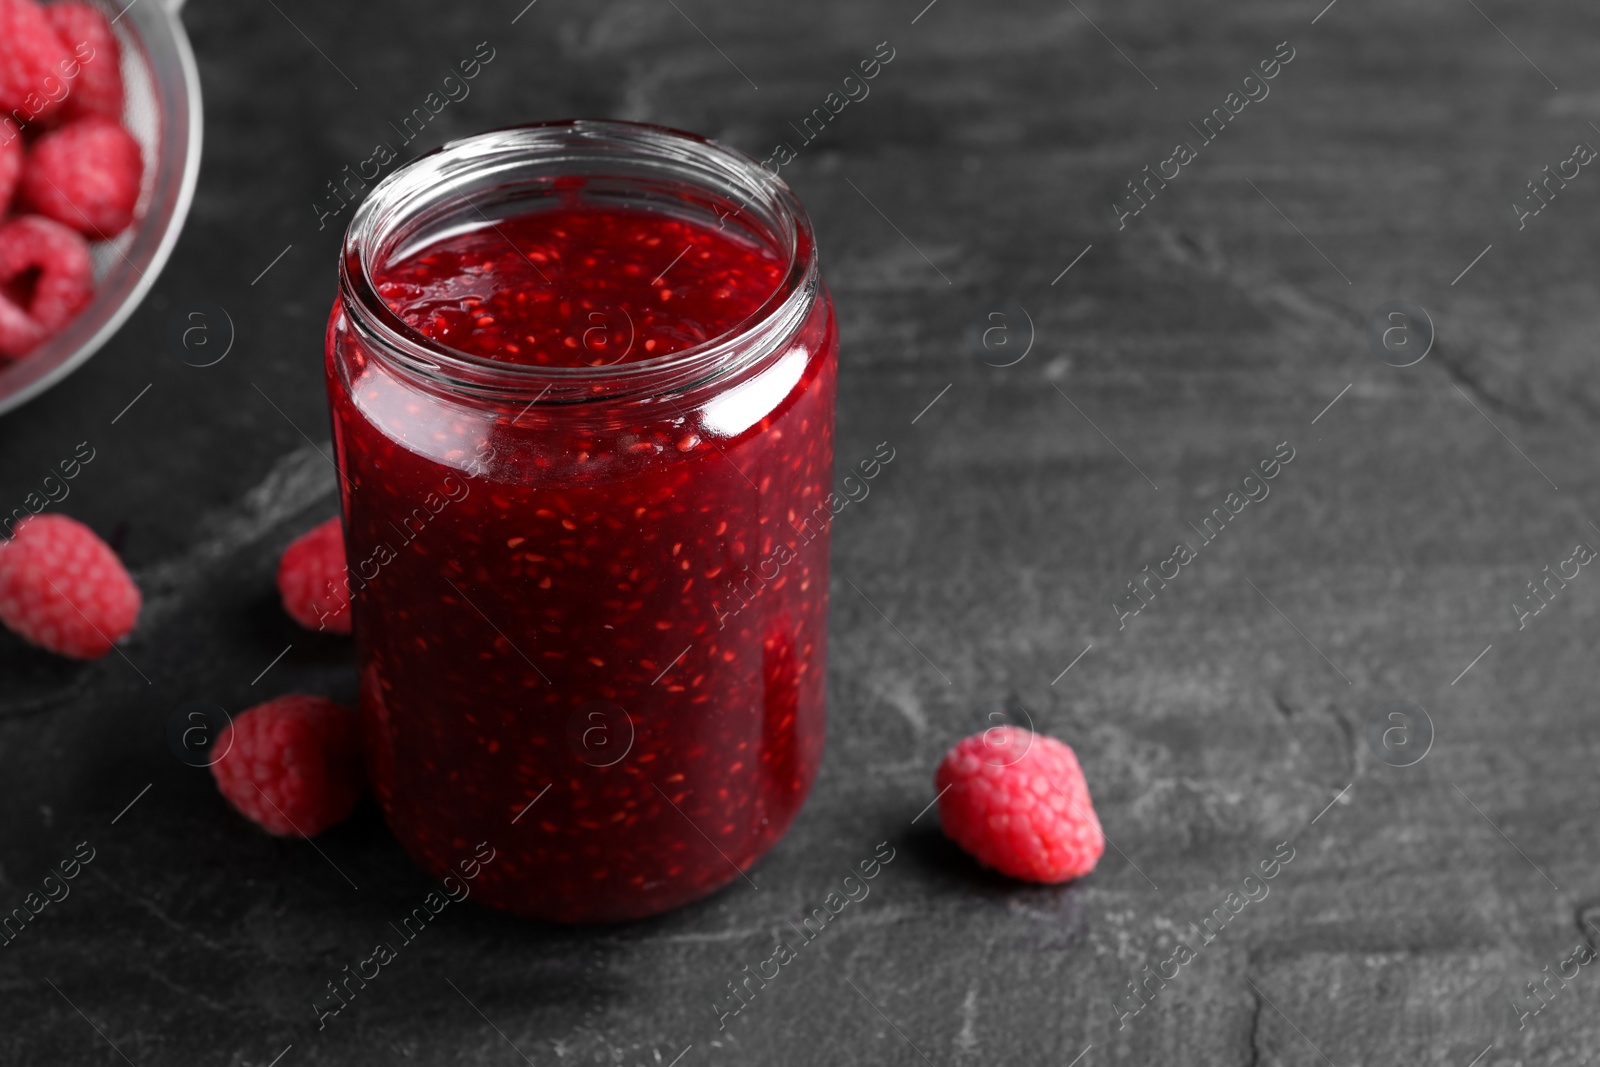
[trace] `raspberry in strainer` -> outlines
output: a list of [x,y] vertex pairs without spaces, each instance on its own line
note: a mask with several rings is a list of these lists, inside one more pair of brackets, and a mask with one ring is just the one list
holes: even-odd
[[77,76],[72,80],[68,96],[61,109],[61,117],[68,121],[96,113],[119,122],[123,116],[125,93],[120,64],[120,49],[112,26],[99,9],[80,0],[63,0],[47,5],[45,12],[61,43],[72,52],[79,67]]
[[143,166],[140,146],[117,121],[98,115],[91,115],[46,133],[31,145],[23,171],[20,191],[21,201],[37,212],[96,240],[109,240],[131,225],[139,196]]
[[69,77],[77,67],[70,50],[59,38],[43,8],[32,0],[0,0],[0,111],[8,121],[0,124],[0,136],[14,132],[17,124],[26,124],[55,114],[69,93]]
[[18,357],[26,354],[61,327],[89,302],[93,294],[92,262],[88,245],[79,234],[51,220],[36,216],[24,216],[0,225],[0,356]]

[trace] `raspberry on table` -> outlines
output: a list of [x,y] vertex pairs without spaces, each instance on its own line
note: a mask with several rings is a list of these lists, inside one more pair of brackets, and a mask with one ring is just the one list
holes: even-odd
[[99,9],[80,0],[66,0],[47,5],[45,12],[61,43],[72,52],[79,67],[79,73],[72,81],[68,96],[61,109],[61,117],[69,121],[95,113],[120,122],[123,115],[125,95],[120,65],[120,49],[112,26]]
[[1104,850],[1105,840],[1074,750],[1058,740],[1014,726],[1002,726],[963,739],[946,754],[935,775],[941,823],[946,834],[981,863],[1013,878],[1055,884],[1091,872]]
[[12,538],[0,545],[0,622],[29,642],[62,655],[86,660],[101,657],[134,628],[142,601],[139,591],[114,551],[85,525],[62,515],[36,515],[17,522]]
[[116,120],[92,114],[46,133],[31,145],[24,167],[20,191],[22,204],[93,239],[105,240],[117,236],[132,223],[140,192],[143,164],[140,146]]
[[[26,123],[55,114],[69,91],[67,73],[73,70],[76,62],[53,28],[43,8],[32,0],[0,0],[0,112],[13,123]],[[17,132],[14,128],[5,128],[0,134]]]
[[233,720],[215,740],[216,751],[223,753],[210,768],[220,792],[237,811],[269,833],[279,836],[313,837],[345,819],[352,811],[365,785],[359,742],[359,722],[354,712],[323,697],[291,693],[250,708]]
[[25,216],[0,224],[0,355],[14,357],[23,356],[64,325],[89,302],[93,294],[92,261],[88,245],[78,233],[43,217]]
[[350,634],[352,628],[344,543],[340,520],[336,517],[318,525],[292,542],[281,557],[277,575],[277,583],[285,610],[297,623],[308,629]]

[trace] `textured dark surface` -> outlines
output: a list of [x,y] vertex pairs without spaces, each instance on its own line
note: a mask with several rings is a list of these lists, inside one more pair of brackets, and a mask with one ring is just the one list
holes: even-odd
[[[1491,0],[1198,3],[857,3],[536,2],[434,5],[195,0],[185,14],[201,61],[208,123],[201,187],[184,237],[152,297],[106,350],[59,388],[0,422],[0,501],[8,511],[83,440],[97,451],[61,506],[119,544],[149,602],[126,652],[85,667],[52,660],[0,634],[0,905],[15,906],[82,840],[97,850],[75,887],[0,951],[0,1063],[270,1064],[442,1063],[962,1063],[1444,1064],[1585,1063],[1600,1049],[1600,975],[1587,966],[1519,1029],[1527,982],[1572,955],[1600,886],[1591,647],[1600,628],[1600,578],[1585,569],[1519,632],[1514,601],[1596,531],[1595,217],[1600,177],[1585,170],[1519,232],[1511,203],[1580,141],[1600,144],[1600,13],[1572,0],[1529,7]],[[848,466],[888,439],[898,458],[835,526],[830,736],[826,766],[794,831],[743,883],[655,922],[594,931],[546,928],[453,907],[320,1033],[310,1003],[429,890],[370,809],[311,845],[270,840],[241,821],[167,746],[168,719],[193,698],[237,708],[288,689],[354,696],[347,644],[298,631],[276,606],[271,573],[287,539],[334,511],[320,355],[340,219],[319,232],[315,202],[484,40],[496,57],[405,154],[484,127],[583,113],[700,129],[762,157],[884,40],[895,60],[783,173],[812,211],[843,328],[838,461]],[[1076,746],[1114,846],[1094,874],[1064,888],[1023,887],[986,875],[944,841],[927,806],[936,759],[999,705]],[[725,985],[884,840],[897,854],[871,889],[720,1031]],[[1121,232],[1110,203],[1287,39],[1296,58]],[[1296,858],[1139,1013],[1125,985],[1159,960],[1283,841]],[[1364,322],[1396,298],[1424,305],[1439,334],[1426,359],[1402,369],[1375,359]],[[1296,457],[1213,545],[1191,529],[1283,441]],[[1437,736],[1414,767],[1373,741],[1394,699],[1425,707]],[[1120,631],[1114,601],[1183,539],[1199,556]],[[217,347],[185,353],[168,332],[196,308],[209,315]]]

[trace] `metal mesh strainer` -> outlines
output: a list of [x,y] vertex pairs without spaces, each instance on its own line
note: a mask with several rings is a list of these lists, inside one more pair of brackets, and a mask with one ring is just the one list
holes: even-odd
[[12,409],[56,383],[97,351],[137,307],[164,265],[187,215],[198,174],[202,136],[202,115],[199,80],[194,57],[178,15],[184,0],[132,0],[123,7],[117,0],[93,0],[113,18],[122,53],[122,74],[126,91],[125,125],[141,146],[144,159],[144,181],[136,223],[115,241],[94,245],[96,292],[92,302],[65,328],[30,355],[0,367],[0,413]]

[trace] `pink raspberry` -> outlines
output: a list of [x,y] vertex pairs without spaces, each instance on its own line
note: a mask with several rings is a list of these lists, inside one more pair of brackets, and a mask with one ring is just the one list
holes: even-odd
[[277,576],[277,583],[285,610],[297,623],[308,629],[347,634],[352,630],[344,545],[340,520],[336,517],[317,526],[291,543],[281,558]]
[[75,229],[92,239],[105,240],[117,236],[132,223],[140,192],[143,163],[140,146],[116,120],[92,114],[47,133],[32,144],[24,167],[20,191],[22,201],[38,213]]
[[36,216],[24,216],[0,225],[0,356],[22,357],[66,324],[89,302],[93,294],[92,258],[87,244],[79,234],[50,220]]
[[364,786],[357,717],[353,712],[325,698],[303,694],[289,694],[256,706],[240,714],[218,737],[214,745],[222,755],[210,768],[221,793],[237,811],[273,835],[313,837],[349,816]]
[[65,0],[47,5],[45,12],[61,43],[72,51],[79,66],[79,73],[72,81],[68,97],[61,110],[61,116],[68,121],[95,113],[120,122],[123,115],[125,94],[120,65],[120,49],[114,30],[99,9],[80,0]]
[[0,112],[14,123],[27,123],[55,112],[68,93],[68,75],[76,66],[70,51],[55,33],[45,12],[34,0],[0,0]]
[[935,784],[940,791],[939,810],[944,833],[981,863],[1013,878],[1056,884],[1091,872],[1104,850],[1104,837],[1074,751],[1061,741],[1017,727],[1003,725],[966,738],[949,750],[936,771]]
[[0,545],[0,621],[27,641],[59,654],[81,659],[99,658],[133,629],[141,606],[141,594],[114,551],[85,525],[59,514],[26,517],[16,525],[11,540]]

